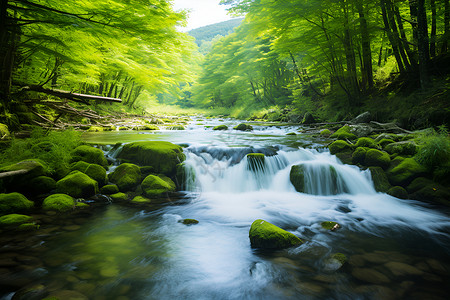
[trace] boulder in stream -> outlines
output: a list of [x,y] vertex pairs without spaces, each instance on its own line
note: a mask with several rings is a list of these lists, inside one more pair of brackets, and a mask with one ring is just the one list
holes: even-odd
[[136,187],[141,183],[141,172],[140,168],[136,165],[129,163],[123,163],[116,168],[113,172],[109,174],[108,179],[113,183],[117,185],[120,191],[125,192],[130,191]]
[[251,154],[247,154],[248,166],[247,164],[248,169],[254,172],[256,171],[263,170],[265,165],[265,155],[262,153],[249,153]]
[[66,212],[74,209],[76,204],[74,198],[68,195],[64,194],[54,194],[44,199],[42,206],[43,210],[51,210],[61,212]]
[[56,190],[58,193],[65,194],[69,195],[75,198],[86,198],[94,195],[98,193],[98,183],[87,175],[79,171],[74,171],[56,183]]
[[249,233],[250,242],[253,248],[276,249],[281,249],[302,244],[303,242],[302,240],[293,234],[274,225],[268,222],[261,219],[258,219],[252,223]]
[[17,212],[26,211],[30,209],[34,206],[34,202],[33,202],[29,200],[23,195],[19,193],[13,192],[15,193],[4,194],[0,194],[0,213],[2,214],[13,213]]
[[250,125],[245,123],[242,123],[238,125],[233,128],[233,129],[241,131],[252,131],[253,129],[254,128]]
[[103,151],[100,149],[85,145],[83,145],[74,149],[72,153],[73,158],[72,159],[73,162],[79,161],[83,161],[88,163],[101,165],[102,166],[107,168],[108,164],[107,160],[104,155]]
[[177,189],[176,188],[175,184],[170,178],[166,177],[161,178],[161,177],[154,175],[148,175],[143,181],[141,185],[143,191],[145,196],[150,198],[159,197],[169,192],[173,192]]

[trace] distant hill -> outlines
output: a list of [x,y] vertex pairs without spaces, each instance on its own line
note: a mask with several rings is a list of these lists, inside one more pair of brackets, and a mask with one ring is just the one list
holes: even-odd
[[202,43],[212,41],[215,37],[220,36],[225,36],[231,33],[235,27],[239,26],[244,18],[238,18],[214,24],[209,25],[194,29],[188,32],[191,36],[195,37],[197,45],[201,48]]

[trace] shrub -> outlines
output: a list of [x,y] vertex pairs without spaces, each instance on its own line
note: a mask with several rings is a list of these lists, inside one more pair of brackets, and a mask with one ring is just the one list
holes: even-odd
[[433,170],[437,168],[450,162],[450,139],[448,136],[448,130],[443,126],[439,128],[439,132],[434,131],[422,134],[417,138],[417,142],[419,145],[419,149],[417,153],[414,158],[418,162],[429,170]]

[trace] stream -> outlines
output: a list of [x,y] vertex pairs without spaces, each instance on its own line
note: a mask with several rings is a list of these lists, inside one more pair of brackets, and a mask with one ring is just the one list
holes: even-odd
[[[21,236],[1,237],[0,261],[14,256],[15,261],[23,261],[19,273],[12,273],[8,267],[0,267],[11,280],[11,290],[1,289],[0,299],[42,299],[44,293],[67,299],[272,299],[447,299],[450,289],[450,213],[413,200],[402,200],[375,191],[369,173],[356,167],[342,164],[326,150],[321,140],[285,134],[298,131],[298,126],[255,126],[254,132],[214,131],[209,127],[222,124],[233,126],[239,123],[234,120],[211,120],[191,121],[185,131],[123,132],[86,133],[83,137],[87,142],[102,145],[112,158],[117,154],[111,150],[113,144],[149,140],[168,141],[185,145],[186,164],[194,175],[187,180],[182,197],[154,210],[141,207],[112,204],[99,205],[88,212],[83,212],[59,219],[41,228],[38,235],[21,242]],[[304,241],[302,245],[278,251],[264,251],[251,248],[248,234],[251,223],[257,219],[263,219],[295,234]],[[306,193],[297,193],[289,180],[290,166],[303,163],[307,171]],[[333,253],[344,253],[349,260],[339,271],[331,269],[328,260]],[[246,154],[253,152],[266,153],[265,164],[254,170],[248,163]],[[33,286],[35,291],[21,298],[13,297],[15,291],[25,284]],[[336,221],[342,226],[338,231],[323,230],[320,224],[324,221]],[[187,226],[178,221],[188,218],[197,219],[199,224]],[[337,176],[337,184],[332,183],[331,176]],[[55,216],[40,216],[44,220]],[[337,172],[331,175],[330,166]]]

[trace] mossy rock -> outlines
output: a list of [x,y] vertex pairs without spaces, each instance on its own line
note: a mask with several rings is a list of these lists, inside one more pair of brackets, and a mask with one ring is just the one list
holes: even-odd
[[380,167],[369,167],[374,185],[374,187],[377,192],[381,192],[386,193],[391,187],[385,171]]
[[252,223],[249,233],[250,243],[251,241],[251,247],[255,248],[272,249],[281,249],[302,244],[303,242],[302,240],[293,234],[278,227],[268,222],[261,219],[258,219]]
[[85,170],[83,173],[84,173],[90,177],[98,182],[99,188],[107,183],[107,176],[105,168],[102,167],[102,166],[95,164],[89,164],[89,165]]
[[251,154],[247,154],[248,166],[247,164],[248,169],[254,172],[264,170],[265,164],[265,155],[261,153],[249,153]]
[[316,123],[316,121],[314,117],[310,112],[306,112],[303,117],[302,121],[300,122],[303,124],[309,124]]
[[372,148],[377,149],[378,147],[376,143],[373,139],[366,137],[362,137],[357,140],[355,147],[361,147]]
[[334,230],[341,227],[337,222],[331,221],[325,221],[321,223],[321,227],[326,230]]
[[297,192],[304,193],[305,191],[305,184],[304,180],[305,174],[305,170],[304,165],[300,164],[296,165],[291,166],[290,176],[290,180]]
[[213,129],[213,130],[218,131],[228,130],[228,126],[224,125],[217,125],[219,126],[215,126]]
[[41,195],[49,193],[56,188],[56,182],[53,178],[45,176],[40,176],[35,178],[30,181],[30,192],[34,195]]
[[25,160],[13,164],[1,167],[0,170],[1,173],[5,172],[9,172],[23,170],[27,173],[12,177],[20,177],[20,179],[27,181],[35,177],[41,176],[45,176],[49,174],[47,164],[41,160],[37,159],[29,159]]
[[141,182],[142,178],[141,173],[139,166],[129,163],[123,163],[116,168],[113,172],[109,174],[109,181],[116,184],[118,186],[119,190],[123,192],[127,192],[132,190],[138,186]]
[[28,223],[20,224],[17,228],[17,230],[22,231],[34,231],[39,229],[40,227],[41,226],[33,222],[32,223]]
[[74,171],[62,179],[57,182],[56,186],[56,190],[58,193],[65,194],[69,195],[75,198],[87,198],[94,195],[98,193],[98,183],[87,175],[79,171]]
[[428,202],[436,203],[448,206],[450,206],[450,189],[439,184],[430,179],[420,177],[415,179],[408,185],[407,189],[410,194],[410,198],[413,199]]
[[404,158],[398,165],[387,172],[388,178],[393,185],[406,186],[410,183],[416,178],[420,177],[426,174],[426,168],[422,166],[418,163],[412,158]]
[[71,170],[74,171],[76,170],[81,172],[85,173],[85,171],[89,166],[90,164],[84,161],[79,161],[75,163],[72,163],[71,166]]
[[328,129],[324,129],[320,131],[320,136],[329,137],[331,135],[331,131]]
[[350,126],[346,125],[338,129],[333,135],[332,133],[331,138],[335,138],[339,140],[354,140],[358,137],[354,134],[350,132],[351,129]]
[[180,125],[173,125],[175,126],[170,126],[166,128],[169,130],[185,130],[186,128],[184,126]]
[[11,136],[9,131],[8,126],[2,123],[0,123],[0,139],[3,140],[10,138],[10,136]]
[[391,160],[389,154],[383,151],[382,151],[375,149],[371,149],[369,150],[368,150],[365,157],[364,164],[367,166],[377,166],[386,169],[389,167]]
[[15,227],[22,224],[29,223],[32,219],[32,217],[30,216],[19,214],[9,214],[0,217],[0,227]]
[[145,178],[141,184],[141,186],[145,196],[152,198],[159,197],[169,192],[174,192],[176,188],[174,183],[169,179],[171,178],[164,178],[164,179],[155,175],[150,175]]
[[170,142],[156,141],[147,141],[143,142],[138,142],[126,144],[119,155],[119,158],[125,161],[144,166],[153,166],[155,173],[160,173],[169,176],[175,175],[177,165],[185,160],[185,156],[181,147]]
[[355,149],[355,150],[352,154],[352,163],[355,164],[364,164],[365,159],[367,151],[369,150],[369,148],[363,147],[359,147]]
[[199,221],[194,219],[182,219],[184,220],[180,220],[179,222],[185,225],[189,225],[187,226],[199,224]]
[[195,182],[196,178],[196,176],[195,171],[193,167],[184,163],[177,165],[177,170],[175,178],[176,184],[179,190],[185,189],[189,186],[190,186]]
[[378,144],[379,145],[384,149],[386,146],[390,144],[395,143],[395,141],[391,139],[383,139],[379,141]]
[[375,138],[375,142],[380,143],[381,140],[386,139],[395,141],[399,141],[400,137],[399,136],[394,134],[382,133]]
[[111,198],[113,202],[123,202],[128,200],[128,195],[124,193],[118,192],[120,193],[117,193],[109,195],[110,199]]
[[75,207],[76,203],[74,198],[68,195],[64,194],[54,194],[44,199],[42,206],[43,210],[51,210],[61,212],[65,212],[73,210]]
[[387,191],[387,195],[388,194],[394,197],[401,199],[408,199],[408,193],[403,187],[397,186],[395,186],[391,188]]
[[107,185],[103,186],[100,190],[100,193],[107,195],[115,194],[119,192],[119,189],[117,185],[113,184],[111,185]]
[[92,126],[86,131],[91,132],[103,132],[104,130],[104,128],[99,126]]
[[329,149],[331,154],[336,155],[334,154],[342,152],[347,151],[352,151],[353,147],[352,145],[345,141],[339,140],[334,142],[328,146]]
[[25,211],[29,210],[34,207],[34,202],[33,202],[29,200],[23,195],[19,193],[15,192],[14,193],[4,194],[0,194],[0,214],[5,214]]
[[133,130],[138,130],[136,131],[142,130],[146,131],[144,130],[150,131],[159,130],[159,127],[155,125],[154,125],[149,124],[145,125],[133,127]]
[[75,149],[72,153],[73,157],[72,160],[73,162],[80,161],[84,161],[88,163],[101,165],[102,166],[107,168],[108,164],[107,160],[104,155],[103,151],[97,148],[85,145],[81,145],[76,148]]
[[241,131],[252,131],[253,129],[254,128],[250,125],[245,123],[242,123],[234,127],[233,128],[233,129]]
[[90,207],[90,205],[86,203],[82,202],[76,202],[76,203],[75,207],[80,209],[84,209]]
[[324,261],[324,269],[327,271],[336,271],[343,267],[343,266],[347,261],[347,256],[341,253],[336,253],[332,255],[329,258]]
[[132,199],[134,200],[131,200],[132,203],[137,204],[150,204],[152,201],[149,199],[142,196],[137,196]]
[[417,146],[415,142],[411,141],[402,141],[404,142],[391,143],[387,145],[384,149],[384,150],[390,154],[395,154],[405,156],[403,155],[407,155],[412,156],[416,154],[417,150]]

